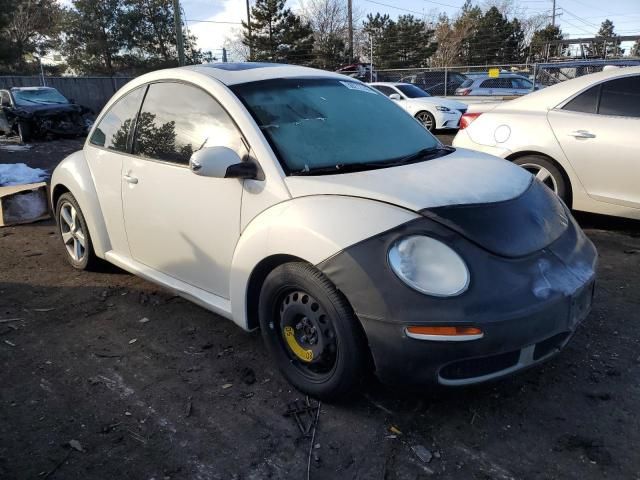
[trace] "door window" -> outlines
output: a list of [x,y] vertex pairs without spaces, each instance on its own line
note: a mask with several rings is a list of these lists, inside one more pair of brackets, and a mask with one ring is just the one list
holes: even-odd
[[600,85],[596,85],[575,97],[564,106],[562,110],[567,110],[575,112],[588,113],[596,113],[599,93]]
[[513,88],[518,89],[531,89],[532,87],[532,82],[526,79],[522,78],[512,78],[511,80]]
[[239,152],[242,144],[242,139],[232,120],[220,105],[209,94],[197,87],[180,83],[164,82],[150,85],[139,115],[134,140],[133,153],[143,157],[183,165],[188,165],[191,155],[205,146],[226,146]]
[[93,132],[90,139],[90,143],[94,145],[122,152],[129,152],[128,147],[131,133],[135,123],[135,119],[146,87],[140,87],[130,92],[115,103],[101,120]]
[[613,80],[606,82],[602,85],[601,96],[598,113],[604,115],[609,115],[631,117],[640,117],[640,76],[633,76]]

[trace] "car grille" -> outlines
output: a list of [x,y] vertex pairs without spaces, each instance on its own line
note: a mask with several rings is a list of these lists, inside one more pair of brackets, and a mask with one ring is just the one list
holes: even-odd
[[516,365],[519,359],[520,350],[510,352],[481,358],[470,359],[454,362],[444,367],[440,372],[441,377],[448,380],[458,380],[484,376],[507,369]]

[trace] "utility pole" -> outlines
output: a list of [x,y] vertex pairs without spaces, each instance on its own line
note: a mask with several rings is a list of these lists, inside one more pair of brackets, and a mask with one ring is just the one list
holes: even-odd
[[349,63],[353,63],[353,17],[352,4],[352,0],[347,0],[348,18],[348,51]]
[[552,26],[555,26],[556,10],[556,0],[552,0]]
[[250,0],[246,0],[247,22],[248,37],[249,43],[249,56],[248,60],[252,62],[252,34],[251,23],[250,4]]
[[173,0],[174,12],[174,20],[176,32],[176,40],[178,56],[179,66],[185,66],[184,43],[182,29],[182,24],[180,7],[179,0]]

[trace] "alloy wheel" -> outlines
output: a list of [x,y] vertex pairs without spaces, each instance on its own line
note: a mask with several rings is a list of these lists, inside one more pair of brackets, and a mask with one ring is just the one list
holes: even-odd
[[551,172],[546,168],[537,164],[529,163],[519,165],[533,175],[539,180],[543,183],[555,193],[558,194],[558,185],[556,180]]
[[430,131],[432,131],[434,127],[434,122],[433,118],[429,113],[425,112],[421,112],[416,115],[416,118]]
[[69,255],[75,262],[79,262],[84,258],[87,253],[86,244],[86,236],[81,226],[76,209],[71,203],[65,201],[60,208],[59,223],[62,239]]

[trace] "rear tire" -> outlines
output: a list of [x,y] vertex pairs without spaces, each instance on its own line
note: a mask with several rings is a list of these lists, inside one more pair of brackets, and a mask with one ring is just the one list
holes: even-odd
[[58,233],[62,242],[66,259],[73,267],[79,270],[90,270],[95,269],[99,261],[94,252],[88,228],[83,214],[75,198],[71,193],[68,192],[61,195],[57,202],[56,209],[56,217]]
[[554,191],[567,205],[570,205],[570,191],[568,182],[563,173],[554,162],[544,156],[536,155],[528,155],[517,158],[514,163],[520,166],[529,172],[548,187]]
[[364,334],[358,321],[345,298],[325,276],[311,265],[301,262],[284,264],[274,269],[266,278],[261,291],[259,302],[259,317],[263,340],[272,357],[287,380],[300,391],[322,400],[336,400],[344,397],[358,388],[367,369],[369,357]]

